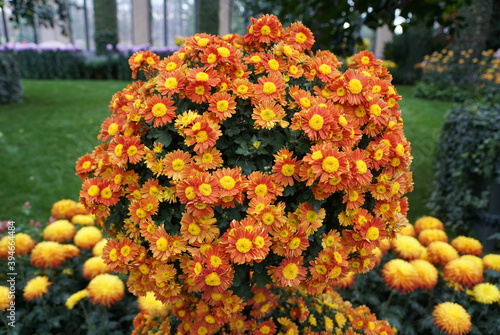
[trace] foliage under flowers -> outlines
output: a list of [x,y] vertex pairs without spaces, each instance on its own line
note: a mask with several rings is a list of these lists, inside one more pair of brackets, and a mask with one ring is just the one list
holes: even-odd
[[417,65],[422,69],[422,76],[420,81],[415,88],[415,95],[423,98],[462,102],[468,99],[476,97],[483,97],[486,95],[494,96],[498,95],[500,80],[500,60],[499,55],[492,50],[483,51],[480,56],[476,57],[472,56],[472,50],[465,50],[457,51],[444,49],[439,52],[435,52],[430,55],[426,55],[423,61]]
[[438,218],[426,216],[417,220],[414,225],[410,224],[402,230],[396,239],[384,242],[380,248],[380,264],[369,273],[358,275],[342,285],[341,295],[355,304],[366,304],[382,319],[387,320],[404,335],[421,334],[496,334],[500,332],[500,319],[493,317],[500,314],[500,254],[484,254],[482,244],[476,239],[466,236],[449,237],[442,222]]
[[[274,292],[300,287],[309,294],[321,294],[331,285],[340,281],[350,272],[367,272],[375,265],[374,249],[387,237],[393,237],[406,220],[407,202],[404,194],[412,189],[410,146],[404,135],[398,94],[390,82],[391,76],[371,52],[364,51],[354,56],[346,72],[340,72],[341,62],[329,51],[310,51],[315,39],[309,29],[298,22],[284,29],[275,16],[265,15],[253,20],[246,36],[232,35],[221,37],[201,33],[187,39],[179,51],[162,60],[150,51],[136,52],[129,61],[134,77],[142,70],[147,80],[138,80],[114,95],[110,103],[111,116],[104,120],[99,137],[104,142],[78,160],[76,170],[83,181],[80,200],[102,225],[115,236],[104,248],[103,257],[112,270],[129,273],[127,284],[130,291],[139,296],[152,292],[159,301],[183,308],[159,327],[174,329],[182,321],[181,331],[188,333],[190,325],[205,328],[197,333],[242,332],[233,321],[238,320],[251,328],[266,320],[277,326],[278,305],[249,317],[248,312],[256,307],[255,294],[263,290]],[[212,324],[203,319],[203,310],[218,311]],[[232,301],[233,307],[219,309],[221,300]],[[325,331],[319,324],[313,331]]]
[[[11,230],[6,229],[1,233],[0,246],[0,265],[2,286],[0,286],[0,308],[3,327],[0,334],[39,334],[44,335],[64,333],[84,334],[120,334],[129,333],[132,329],[132,320],[137,310],[136,297],[126,292],[123,276],[113,275],[100,256],[106,241],[103,237],[101,230],[94,226],[95,218],[87,214],[81,205],[71,200],[60,200],[53,205],[51,213],[51,221],[42,229],[31,226],[32,232],[17,232],[13,235],[8,234]],[[9,255],[15,258],[15,282],[9,282],[13,272],[8,263]],[[15,254],[9,253],[11,237],[15,245]],[[9,287],[11,283],[15,284],[15,292],[11,292]],[[15,320],[10,318],[11,314],[15,316]],[[9,310],[15,308],[15,314]]]

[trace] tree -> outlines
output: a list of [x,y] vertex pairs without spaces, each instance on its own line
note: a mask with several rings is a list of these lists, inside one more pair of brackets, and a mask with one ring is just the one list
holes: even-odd
[[113,49],[118,43],[118,30],[117,15],[116,0],[94,0],[94,19],[95,29],[94,38],[97,54],[102,54],[107,52],[107,45],[112,45]]
[[196,32],[200,33],[202,32],[217,35],[219,32],[219,1],[209,0],[196,0]]
[[356,43],[361,43],[361,27],[365,25],[373,29],[386,24],[391,28],[394,28],[394,20],[398,15],[404,19],[407,25],[417,21],[431,25],[436,22],[453,29],[455,24],[460,21],[453,17],[454,20],[448,20],[449,16],[443,14],[454,13],[464,1],[469,4],[470,0],[449,0],[445,1],[425,0],[425,4],[417,0],[398,1],[394,0],[267,0],[260,1],[247,0],[239,0],[245,8],[247,15],[256,17],[260,14],[276,14],[284,24],[299,20],[311,29],[316,39],[316,48],[331,50],[342,57],[352,55]]

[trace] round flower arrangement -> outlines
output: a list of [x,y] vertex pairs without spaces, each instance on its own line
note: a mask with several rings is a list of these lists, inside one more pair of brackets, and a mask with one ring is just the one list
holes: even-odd
[[[103,249],[103,258],[113,271],[129,273],[128,289],[140,297],[152,291],[156,299],[175,307],[172,314],[185,325],[204,325],[200,333],[239,329],[234,320],[248,322],[248,311],[268,300],[254,301],[262,290],[301,288],[300,292],[320,294],[352,273],[367,272],[377,263],[373,252],[385,238],[392,238],[406,222],[407,201],[404,195],[412,189],[410,145],[404,135],[398,94],[391,82],[391,75],[369,51],[362,51],[351,58],[351,63],[345,66],[329,51],[312,51],[314,36],[300,21],[284,28],[275,16],[264,15],[252,21],[245,36],[197,34],[186,39],[180,50],[162,60],[150,51],[136,52],[129,61],[134,80],[141,71],[144,80],[137,80],[113,96],[109,105],[112,114],[104,120],[98,137],[103,143],[77,161],[76,172],[83,182],[80,198],[85,207],[113,237]],[[280,305],[273,300],[264,310],[254,311],[253,320],[264,318]],[[208,322],[200,311],[215,309]]]

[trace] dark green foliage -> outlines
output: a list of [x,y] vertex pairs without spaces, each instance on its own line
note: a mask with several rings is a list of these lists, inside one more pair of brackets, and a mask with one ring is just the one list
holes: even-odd
[[[433,214],[441,219],[447,226],[462,232],[473,233],[480,220],[480,213],[488,208],[490,200],[490,191],[493,184],[500,183],[500,102],[471,101],[466,103],[456,105],[448,116],[444,124],[436,152],[435,188],[431,196],[430,205]],[[500,204],[496,204],[497,209]]]
[[81,73],[83,69],[84,57],[83,53],[79,50],[64,50],[50,49],[46,50],[30,49],[21,50],[15,51],[15,55],[18,61],[20,68],[22,79],[74,79],[81,78]]
[[219,31],[219,1],[207,0],[199,0],[195,2],[197,6],[196,11],[197,33],[206,33],[216,35],[218,35]]
[[19,69],[17,62],[13,53],[8,52],[0,53],[0,105],[18,102],[22,100],[23,89],[21,83],[21,77]]
[[391,69],[391,73],[394,79],[394,83],[399,84],[413,84],[419,79],[420,73],[419,69],[414,66],[418,63],[421,62],[425,55],[429,54],[444,47],[445,43],[440,37],[438,33],[435,29],[419,24],[421,25],[410,26],[400,35],[394,35],[393,41],[384,45],[384,58],[393,61],[397,64],[397,68]]
[[116,0],[94,0],[94,19],[95,29],[94,38],[96,49],[96,53],[99,55],[107,53],[107,45],[111,45],[114,49],[118,42],[118,30],[117,15]]

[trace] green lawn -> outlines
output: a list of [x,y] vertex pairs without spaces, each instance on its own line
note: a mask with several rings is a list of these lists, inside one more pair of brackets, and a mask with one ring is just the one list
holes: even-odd
[[[92,150],[98,142],[96,138],[101,122],[109,113],[107,106],[113,94],[127,85],[127,82],[107,81],[45,81],[23,80],[25,103],[0,106],[0,159],[1,163],[0,184],[0,220],[15,220],[19,227],[33,219],[43,222],[49,218],[51,205],[59,199],[70,199],[77,200],[81,183],[74,173],[74,166],[78,157]],[[434,150],[444,118],[445,112],[451,107],[451,103],[429,101],[413,97],[411,87],[404,86],[397,89],[404,99],[400,102],[402,108],[406,135],[412,144],[414,159],[412,170],[414,171],[415,191],[410,194],[410,220],[429,214],[424,205],[430,193],[433,172]],[[23,205],[27,200],[31,205],[31,212],[27,214],[23,212]]]
[[[19,228],[31,218],[44,222],[49,218],[52,203],[61,199],[70,199],[77,200],[81,183],[74,173],[75,161],[82,155],[90,151],[98,142],[96,138],[101,122],[109,113],[107,106],[113,93],[126,86],[127,82],[107,81],[44,81],[24,80],[24,103],[0,106],[0,160],[1,164],[0,183],[0,220],[15,220]],[[31,205],[31,212],[28,216],[22,212],[23,205],[27,200]]]

